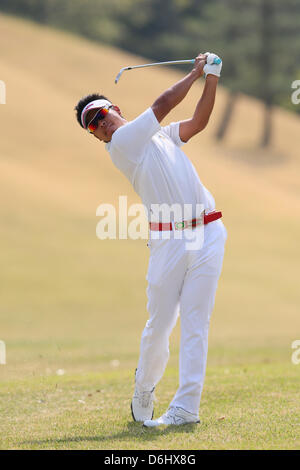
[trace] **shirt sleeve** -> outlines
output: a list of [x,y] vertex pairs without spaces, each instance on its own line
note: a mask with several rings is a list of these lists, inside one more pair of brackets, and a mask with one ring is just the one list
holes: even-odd
[[120,127],[113,136],[112,143],[126,158],[136,163],[137,163],[142,154],[143,148],[149,141],[155,133],[157,133],[161,128],[151,107],[135,119]]
[[180,138],[180,122],[173,122],[169,125],[161,128],[161,131],[168,135],[175,144],[176,146],[180,147],[184,145],[185,143]]

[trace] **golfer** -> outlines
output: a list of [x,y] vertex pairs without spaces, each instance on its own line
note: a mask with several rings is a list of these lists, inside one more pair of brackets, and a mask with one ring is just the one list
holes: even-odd
[[[213,309],[218,280],[221,272],[227,232],[220,218],[222,214],[216,210],[213,197],[201,182],[195,169],[181,148],[187,142],[206,127],[214,106],[216,91],[222,65],[214,63],[215,54],[206,53],[197,55],[192,71],[167,90],[144,112],[129,123],[123,116],[119,108],[102,95],[94,94],[81,99],[75,108],[79,124],[96,138],[103,142],[114,164],[129,180],[141,198],[149,216],[149,240],[150,256],[147,277],[148,283],[147,290],[149,318],[142,334],[139,359],[135,376],[135,389],[131,404],[133,420],[143,422],[146,427],[175,424],[198,423],[200,401],[205,375],[210,317]],[[179,387],[166,412],[157,419],[153,419],[154,407],[154,390],[164,373],[169,357],[169,337],[180,312],[181,330],[179,372]],[[162,127],[160,123],[185,97],[193,84],[205,73],[205,86],[191,118]],[[164,220],[151,218],[153,205],[171,205],[175,204],[180,207],[187,205],[192,208],[190,218],[183,220]],[[186,235],[179,238],[174,236],[180,229],[182,234],[200,230],[204,233],[203,242],[198,249],[188,250]],[[196,210],[199,206],[204,208],[200,217]],[[201,145],[199,149],[200,158],[207,158],[201,152]]]

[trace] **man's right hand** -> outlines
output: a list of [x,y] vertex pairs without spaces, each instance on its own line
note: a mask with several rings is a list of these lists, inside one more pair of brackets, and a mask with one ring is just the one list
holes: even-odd
[[206,54],[204,54],[200,53],[195,59],[194,67],[192,72],[196,75],[197,78],[201,78],[204,73],[204,71],[203,70],[206,63]]
[[197,74],[197,78],[200,78],[204,73],[203,69],[206,64],[207,56],[206,54],[200,53],[195,59],[195,61],[194,66],[192,71],[196,76]]

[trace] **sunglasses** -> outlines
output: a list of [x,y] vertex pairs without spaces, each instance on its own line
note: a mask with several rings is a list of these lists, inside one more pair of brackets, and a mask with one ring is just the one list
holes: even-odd
[[112,106],[108,107],[106,107],[100,108],[93,118],[89,123],[87,126],[87,129],[89,133],[93,134],[96,130],[97,129],[99,120],[101,120],[105,118],[109,111],[109,108]]

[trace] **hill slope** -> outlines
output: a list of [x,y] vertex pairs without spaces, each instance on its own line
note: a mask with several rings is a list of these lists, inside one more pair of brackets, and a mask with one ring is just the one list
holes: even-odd
[[[51,341],[66,337],[69,342],[82,341],[109,354],[122,353],[136,357],[140,333],[146,318],[145,276],[148,254],[145,241],[98,241],[95,235],[97,206],[102,202],[117,204],[119,195],[129,194],[129,202],[141,202],[127,181],[112,164],[102,145],[81,130],[75,120],[73,109],[79,97],[93,91],[103,92],[120,106],[125,116],[131,119],[146,109],[161,92],[182,76],[176,69],[156,68],[125,73],[118,85],[113,84],[116,73],[125,65],[144,62],[143,58],[127,55],[120,51],[98,45],[76,37],[1,15],[0,71],[7,88],[7,105],[0,105],[1,138],[0,143],[1,229],[1,310],[2,322],[1,337],[17,347],[27,341]],[[300,128],[299,118],[279,109],[275,113],[275,135],[273,149],[267,152],[256,151],[262,117],[260,103],[244,96],[241,100],[226,142],[218,146],[212,138],[226,98],[226,90],[219,88],[216,107],[207,130],[186,145],[185,150],[195,165],[203,182],[214,194],[218,208],[222,209],[229,234],[225,262],[212,323],[211,345],[264,346],[274,344],[281,346],[289,358],[291,342],[300,329],[298,275],[300,220],[300,186],[299,179],[300,161],[296,145]],[[201,81],[164,122],[190,117],[201,91],[202,86]],[[126,328],[126,338],[115,338],[116,331]]]

